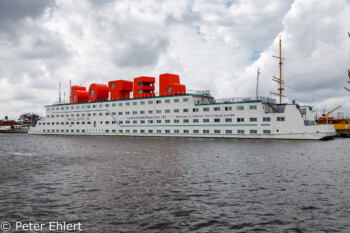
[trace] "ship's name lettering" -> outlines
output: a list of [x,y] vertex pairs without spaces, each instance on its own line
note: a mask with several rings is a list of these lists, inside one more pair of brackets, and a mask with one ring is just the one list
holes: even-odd
[[85,118],[83,117],[79,117],[77,118],[67,118],[67,121],[79,121],[90,120],[90,118],[89,117]]

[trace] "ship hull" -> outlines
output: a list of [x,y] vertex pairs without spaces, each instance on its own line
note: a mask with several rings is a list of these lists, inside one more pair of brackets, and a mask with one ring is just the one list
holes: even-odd
[[133,99],[76,104],[46,106],[47,117],[40,120],[36,126],[30,128],[29,134],[54,135],[90,135],[113,136],[172,137],[230,138],[245,139],[280,139],[317,140],[331,138],[336,135],[334,127],[330,125],[316,125],[309,107],[301,107],[295,104],[284,104],[280,105],[259,100],[255,101],[248,99],[244,101],[233,101],[215,102],[212,97],[193,95],[173,96]]

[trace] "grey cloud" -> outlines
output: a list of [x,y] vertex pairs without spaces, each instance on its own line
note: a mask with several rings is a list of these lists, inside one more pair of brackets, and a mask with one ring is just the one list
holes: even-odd
[[88,2],[90,2],[93,6],[97,7],[102,6],[109,3],[114,2],[116,1],[114,0],[88,0]]
[[154,66],[157,62],[161,53],[165,51],[169,43],[168,39],[163,37],[159,37],[159,38],[151,40],[145,41],[131,41],[126,44],[120,49],[116,50],[115,61],[119,67],[137,67],[150,66]]
[[54,0],[29,0],[31,1],[25,0],[3,0],[2,2],[1,0],[0,15],[0,21],[15,21],[20,20],[26,17],[36,18],[36,17],[40,16],[47,7],[55,5],[54,4]]

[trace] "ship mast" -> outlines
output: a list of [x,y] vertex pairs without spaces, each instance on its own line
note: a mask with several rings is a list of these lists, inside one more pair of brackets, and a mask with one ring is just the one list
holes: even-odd
[[[350,69],[348,69],[348,76],[350,80]],[[350,92],[350,89],[346,87],[343,88]],[[350,32],[348,32],[349,37],[350,39]],[[350,83],[350,81],[347,82]]]
[[272,56],[275,58],[279,58],[279,65],[280,73],[280,77],[278,78],[274,76],[273,76],[272,80],[279,84],[279,88],[277,90],[280,92],[278,93],[270,92],[271,94],[278,95],[280,100],[279,102],[281,105],[282,101],[282,97],[286,97],[283,94],[284,87],[283,89],[284,82],[282,78],[282,59],[285,59],[283,58],[282,57],[282,45],[281,38],[280,36],[279,43],[279,56]]
[[260,73],[260,68],[259,66],[257,73],[257,77],[256,92],[256,100],[260,99],[259,98],[258,92],[259,88],[259,78],[261,71]]

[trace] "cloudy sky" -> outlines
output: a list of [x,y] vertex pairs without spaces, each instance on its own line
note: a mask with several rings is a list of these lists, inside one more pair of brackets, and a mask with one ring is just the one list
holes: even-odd
[[108,83],[108,81],[121,79],[130,80],[139,76],[152,76],[157,78],[161,73],[179,73],[181,81],[190,90],[209,90],[216,98],[255,96],[257,69],[261,69],[259,93],[263,96],[269,96],[271,90],[276,92],[277,86],[271,79],[279,75],[278,60],[271,55],[278,55],[279,36],[283,40],[283,76],[285,80],[287,101],[295,99],[298,103],[311,105],[321,111],[325,106],[330,109],[342,104],[342,110],[350,116],[350,93],[343,88],[348,80],[347,71],[350,66],[350,39],[347,33],[350,29],[350,0],[344,0],[186,0],[175,1],[169,0],[76,0],[0,0],[0,119],[7,115],[14,120],[23,112],[32,112],[44,115],[44,105],[49,105],[58,100],[58,86],[62,82],[62,92],[66,93],[66,101],[69,91],[69,79],[74,84],[82,84],[88,88],[91,83]]

